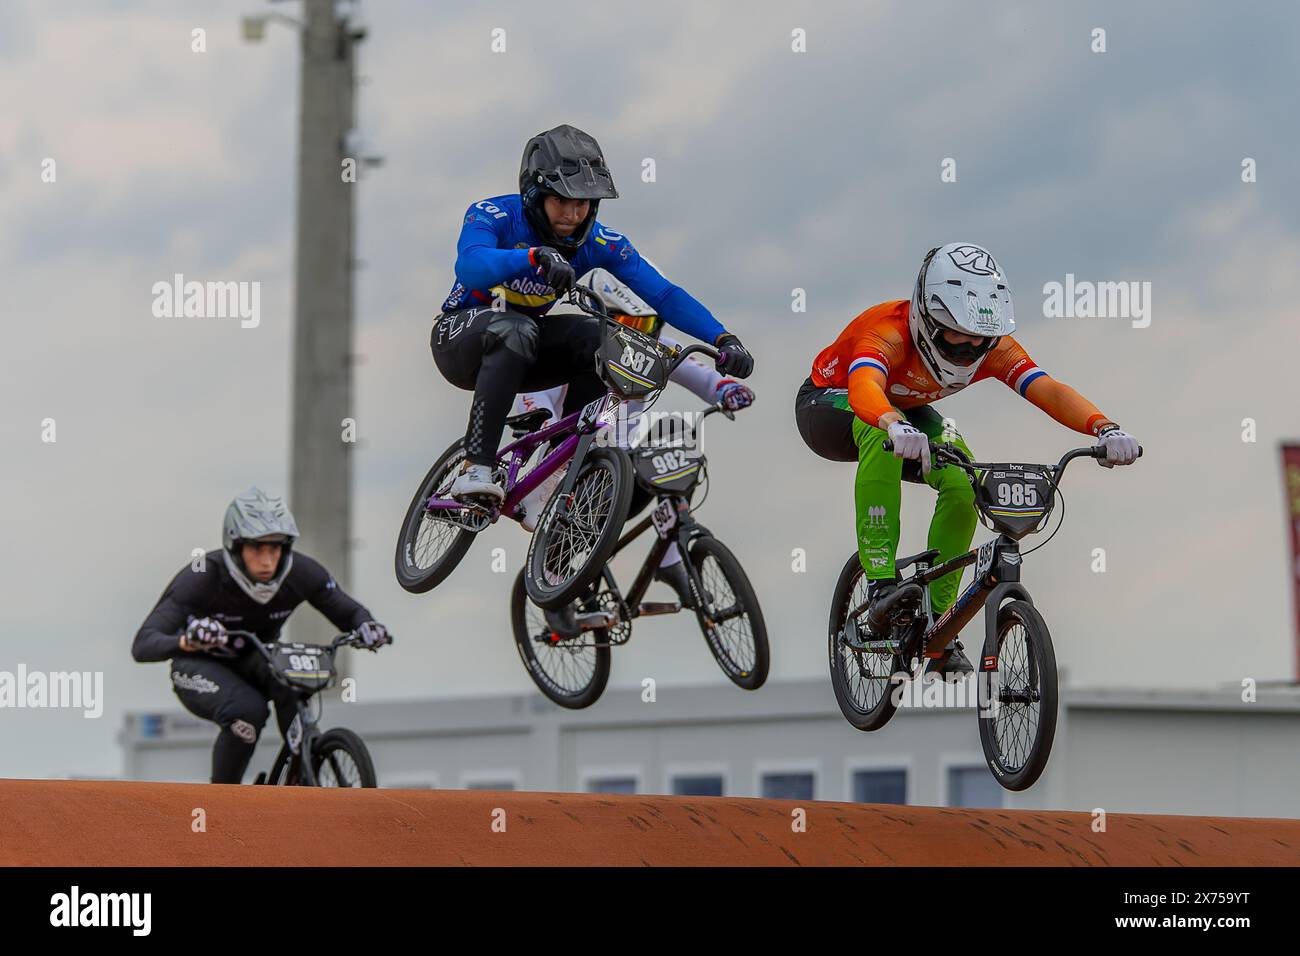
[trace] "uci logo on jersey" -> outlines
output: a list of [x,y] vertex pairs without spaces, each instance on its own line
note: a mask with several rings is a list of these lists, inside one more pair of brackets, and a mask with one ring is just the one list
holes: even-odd
[[955,266],[960,270],[974,275],[987,276],[1000,275],[1000,270],[992,257],[987,251],[972,245],[961,245],[949,251],[948,256]]

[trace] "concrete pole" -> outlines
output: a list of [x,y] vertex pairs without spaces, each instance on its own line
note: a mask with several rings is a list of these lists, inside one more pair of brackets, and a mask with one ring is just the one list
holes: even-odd
[[[336,17],[334,0],[303,0],[304,27],[302,34],[293,366],[292,443],[289,502],[302,534],[296,548],[323,563],[343,588],[350,586],[351,444],[343,440],[343,419],[355,417],[352,393],[354,183],[342,180],[345,138],[354,125],[354,40],[345,23]],[[292,621],[291,630],[294,640],[322,642],[335,632],[326,620],[305,607]]]

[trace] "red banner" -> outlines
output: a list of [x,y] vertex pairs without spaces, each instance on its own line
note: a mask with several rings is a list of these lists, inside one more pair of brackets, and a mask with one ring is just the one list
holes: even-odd
[[1290,526],[1292,550],[1289,575],[1292,581],[1295,621],[1295,644],[1294,679],[1300,683],[1300,445],[1283,445],[1282,450],[1288,521]]

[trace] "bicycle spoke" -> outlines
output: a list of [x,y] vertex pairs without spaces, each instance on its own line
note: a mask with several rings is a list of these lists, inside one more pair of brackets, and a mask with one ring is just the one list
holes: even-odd
[[[729,667],[737,674],[749,674],[757,665],[757,652],[753,632],[748,615],[731,586],[721,565],[713,555],[707,555],[698,568],[709,612],[707,616],[711,623],[709,638]],[[722,611],[714,611],[720,604]]]
[[525,617],[529,633],[534,635],[531,646],[542,676],[557,692],[567,696],[573,696],[587,688],[591,681],[596,667],[596,648],[587,642],[578,643],[585,635],[569,640],[553,641],[551,632],[540,610],[529,600],[525,606]]
[[[853,705],[865,713],[875,709],[889,692],[894,669],[893,664],[893,655],[854,650],[846,644],[841,630],[837,663]],[[849,608],[866,607],[869,583],[863,574],[855,582],[853,594],[848,604]]]
[[569,498],[566,509],[564,501],[557,501],[547,515],[543,571],[546,583],[559,588],[586,564],[610,518],[614,502],[614,476],[608,468],[599,467],[580,479]]
[[1005,769],[1014,772],[1023,767],[1029,758],[1038,735],[1040,717],[1039,688],[1030,676],[1039,669],[1031,666],[1032,646],[1023,625],[1017,623],[1003,633],[999,647],[999,707],[994,719],[994,736],[1000,760]]

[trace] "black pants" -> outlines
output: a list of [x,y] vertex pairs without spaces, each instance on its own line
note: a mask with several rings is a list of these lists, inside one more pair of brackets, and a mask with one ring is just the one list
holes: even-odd
[[240,784],[268,715],[268,700],[275,701],[278,726],[283,737],[296,714],[296,695],[275,681],[260,655],[253,654],[240,658],[217,658],[198,654],[173,657],[171,671],[174,691],[187,710],[199,717],[216,723],[222,728],[213,747],[211,782]]
[[[817,387],[809,376],[798,390],[795,403],[795,415],[797,428],[806,445],[821,457],[835,461],[858,461],[858,450],[853,435],[853,424],[857,415],[846,404],[846,389]],[[932,425],[937,428],[942,422],[942,416],[929,405],[906,410],[904,414],[908,422],[923,430]],[[911,482],[923,482],[919,461],[906,460],[903,469],[903,480]]]
[[600,396],[606,390],[596,371],[595,355],[602,341],[603,329],[598,319],[580,314],[557,314],[538,319],[513,311],[495,311],[488,307],[475,307],[442,314],[434,324],[430,345],[436,365],[446,380],[460,388],[474,391],[466,437],[467,459],[474,464],[494,464],[505,421],[517,393],[569,385],[561,415],[568,415]]

